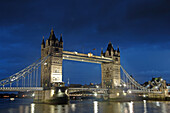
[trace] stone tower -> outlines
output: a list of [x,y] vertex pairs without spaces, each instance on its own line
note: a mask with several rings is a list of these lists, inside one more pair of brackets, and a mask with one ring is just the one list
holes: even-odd
[[120,86],[120,53],[119,48],[118,46],[117,50],[113,48],[112,44],[111,43],[110,41],[107,48],[107,49],[105,53],[104,54],[102,49],[101,54],[101,56],[104,57],[112,58],[113,60],[113,62],[106,63],[102,63],[101,65],[102,75],[102,88],[113,88],[117,86]]
[[50,33],[50,34],[49,38],[45,41],[43,36],[43,39],[41,45],[41,59],[43,59],[45,57],[49,56],[45,63],[41,64],[41,86],[45,89],[49,89],[54,86],[59,86],[63,85],[62,78],[62,60],[63,62],[62,56],[63,50],[63,46],[62,33],[60,36],[60,40],[57,39],[54,33],[53,28]]

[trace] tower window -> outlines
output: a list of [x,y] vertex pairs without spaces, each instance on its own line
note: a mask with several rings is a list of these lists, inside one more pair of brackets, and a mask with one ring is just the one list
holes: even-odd
[[59,73],[59,69],[55,69],[57,70],[54,70],[54,73]]

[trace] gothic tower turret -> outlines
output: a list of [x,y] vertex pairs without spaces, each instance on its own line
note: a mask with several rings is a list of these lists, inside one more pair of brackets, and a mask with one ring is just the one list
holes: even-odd
[[62,34],[60,34],[60,40],[59,44],[60,42],[60,47],[64,47],[63,46]]
[[50,35],[48,39],[46,41],[46,46],[45,44],[44,37],[41,45],[41,59],[43,59],[43,58],[48,56],[48,58],[45,63],[41,65],[41,86],[45,88],[43,89],[49,89],[54,86],[61,86],[63,84],[62,79],[62,64],[63,58],[62,60],[63,46],[63,42],[61,38],[60,37],[60,42],[59,42],[54,33],[53,28],[50,33]]
[[120,86],[120,53],[119,48],[118,46],[117,50],[113,48],[112,44],[111,43],[110,41],[107,48],[107,49],[105,53],[103,53],[103,57],[105,57],[112,58],[113,60],[113,62],[102,63],[101,65],[102,73],[102,87],[105,88],[113,88],[117,86]]
[[41,49],[45,48],[44,35],[43,38],[41,45]]

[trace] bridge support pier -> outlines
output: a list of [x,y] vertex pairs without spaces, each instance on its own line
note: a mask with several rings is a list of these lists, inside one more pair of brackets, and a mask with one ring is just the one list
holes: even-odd
[[68,103],[68,95],[66,93],[67,89],[64,87],[55,87],[53,88],[49,89],[51,90],[36,91],[35,92],[34,102],[36,103],[40,103],[55,104],[61,104]]

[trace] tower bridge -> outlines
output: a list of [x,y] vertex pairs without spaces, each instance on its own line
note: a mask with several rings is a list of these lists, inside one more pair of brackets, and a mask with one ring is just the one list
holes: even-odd
[[[141,92],[146,93],[151,93],[157,92],[158,94],[158,90],[152,89],[150,89],[141,85],[125,71],[125,69],[121,66],[120,61],[120,53],[119,46],[117,49],[113,48],[113,47],[110,41],[105,52],[101,51],[101,55],[99,56],[94,55],[91,53],[86,54],[82,53],[66,51],[63,51],[63,42],[62,35],[60,35],[60,39],[56,38],[56,37],[52,28],[49,38],[46,40],[44,40],[44,36],[41,45],[41,58],[32,64],[18,72],[4,79],[0,80],[0,91],[23,91],[27,90],[38,91],[38,89],[41,93],[41,97],[43,100],[47,100],[53,98],[55,94],[54,90],[56,86],[57,87],[60,87],[64,86],[62,70],[62,66],[63,60],[70,60],[83,62],[87,62],[101,64],[101,84],[102,84],[101,88],[91,89],[82,89],[84,88],[78,89],[70,88],[70,93],[71,91],[80,90],[90,90],[103,91],[108,92],[106,91],[110,90],[111,94],[115,88],[122,87],[131,90],[132,93],[137,93]],[[40,94],[39,92],[36,94]]]

